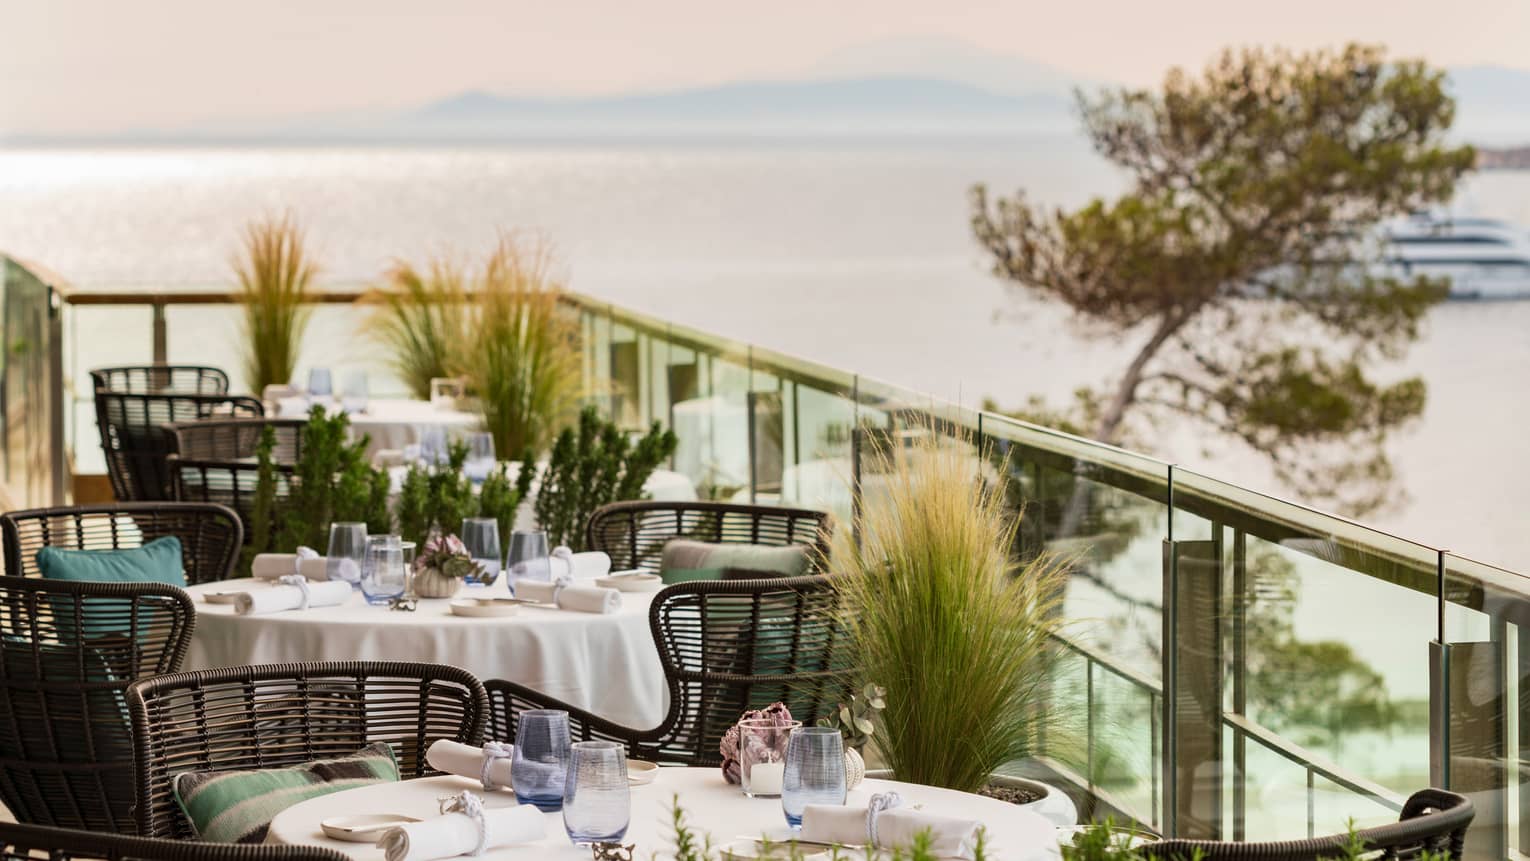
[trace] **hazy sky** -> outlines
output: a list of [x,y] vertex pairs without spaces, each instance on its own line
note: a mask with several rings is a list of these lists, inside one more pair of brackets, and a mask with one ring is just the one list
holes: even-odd
[[901,37],[945,37],[970,41],[978,51],[1019,55],[1092,78],[1151,84],[1171,65],[1197,65],[1227,44],[1274,43],[1304,48],[1356,39],[1386,43],[1398,54],[1421,56],[1441,64],[1496,64],[1530,68],[1530,0],[1278,0],[1006,0],[775,0],[765,3],[724,0],[544,0],[248,0],[0,0],[0,131],[90,132],[410,105],[470,88],[530,94],[584,94],[715,83],[739,78],[799,78],[826,58],[850,47]]

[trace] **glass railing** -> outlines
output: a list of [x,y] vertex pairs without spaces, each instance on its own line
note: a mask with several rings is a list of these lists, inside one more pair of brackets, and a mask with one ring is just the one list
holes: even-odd
[[[1170,835],[1253,840],[1318,834],[1393,820],[1411,791],[1431,784],[1469,793],[1479,811],[1468,846],[1473,857],[1506,857],[1530,844],[1530,802],[1520,750],[1530,736],[1519,715],[1530,652],[1521,650],[1517,628],[1530,622],[1530,580],[1141,455],[952,404],[878,380],[700,332],[677,323],[572,295],[568,309],[580,318],[585,396],[614,420],[635,430],[655,420],[675,429],[680,443],[671,466],[691,478],[704,498],[796,505],[831,510],[852,534],[859,506],[886,486],[865,450],[933,431],[968,453],[976,476],[1006,471],[1020,527],[1015,552],[1024,559],[1050,550],[1077,560],[1068,589],[1052,711],[1078,718],[1049,729],[1034,759],[1012,768],[1073,784],[1094,804],[1084,812],[1128,816]],[[90,366],[161,359],[217,364],[237,373],[238,308],[222,293],[140,293],[117,287],[111,304],[69,293],[64,377],[75,385],[71,439],[79,469],[89,471],[96,434],[84,375]],[[402,391],[360,334],[366,312],[351,305],[356,287],[331,293],[315,315],[310,363],[369,368],[375,393]],[[12,429],[12,376],[7,373],[7,430]]]
[[42,506],[64,497],[68,470],[63,446],[56,444],[55,433],[63,428],[64,402],[61,365],[60,308],[50,277],[23,263],[0,255],[0,288],[3,292],[3,356],[0,360],[0,445],[4,445],[0,463],[0,498],[11,508]]

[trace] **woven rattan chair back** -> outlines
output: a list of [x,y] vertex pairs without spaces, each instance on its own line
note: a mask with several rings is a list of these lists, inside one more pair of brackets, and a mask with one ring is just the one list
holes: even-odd
[[246,396],[184,394],[139,394],[97,389],[94,396],[100,439],[114,493],[122,501],[161,500],[170,499],[171,483],[164,461],[172,449],[171,432],[164,425],[222,416],[261,417],[264,407],[258,399]]
[[348,856],[331,849],[311,846],[275,846],[230,844],[148,838],[101,832],[5,823],[0,825],[0,861],[37,861],[42,858],[52,861],[225,861],[346,861]]
[[[663,722],[655,728],[629,728],[571,708],[571,732],[576,740],[597,738],[624,742],[631,756],[671,764],[702,766],[720,764],[720,739],[745,710],[785,701],[795,718],[810,723],[827,716],[849,694],[851,653],[835,587],[828,576],[769,579],[697,581],[670,586],[656,595],[650,610],[651,627],[669,689],[670,708]],[[530,708],[567,708],[511,681],[487,681],[491,703],[490,735],[496,739],[513,740],[518,713]]]
[[[1417,859],[1427,850],[1436,857],[1463,858],[1465,834],[1474,817],[1474,808],[1470,799],[1455,793],[1431,788],[1415,792],[1405,803],[1398,822],[1357,831],[1358,837],[1365,843],[1368,859]],[[1197,857],[1209,861],[1316,861],[1320,859],[1345,857],[1344,848],[1350,839],[1347,833],[1301,840],[1244,843],[1192,840],[1167,840],[1142,847],[1145,856],[1167,860]]]
[[0,799],[19,822],[130,833],[135,830],[132,737],[125,704],[125,690],[133,680],[179,670],[195,620],[195,608],[185,590],[157,583],[103,583],[0,577],[0,758]]
[[127,393],[141,393],[223,395],[229,392],[229,379],[225,371],[215,367],[187,365],[139,365],[96,368],[90,372],[94,388]]
[[317,759],[346,756],[373,742],[390,742],[405,780],[431,773],[424,756],[431,742],[443,738],[470,744],[481,744],[488,705],[483,685],[467,671],[445,665],[391,662],[266,664],[169,675],[137,682],[128,689],[128,705],[134,733],[137,818],[140,834],[159,837],[190,837],[191,831],[172,795],[172,777],[179,772],[202,770],[246,770],[297,765]]
[[273,462],[275,477],[273,512],[279,516],[291,492],[292,478],[301,450],[302,433],[306,420],[216,419],[170,425],[173,453],[167,457],[166,466],[171,477],[173,497],[180,501],[212,502],[228,506],[241,516],[246,542],[253,537],[252,520],[259,475],[257,449],[264,431],[269,428],[274,435]]
[[659,571],[664,544],[672,539],[683,538],[714,543],[741,543],[777,546],[800,544],[812,547],[813,572],[827,556],[832,527],[831,516],[826,512],[806,509],[707,502],[631,501],[608,504],[594,511],[587,525],[587,547],[607,553],[612,558],[613,570],[643,569],[652,572]]
[[67,549],[100,550],[133,548],[163,536],[176,536],[181,542],[183,569],[189,585],[228,579],[232,574],[243,540],[243,531],[237,513],[222,505],[198,503],[143,502],[21,510],[0,515],[0,536],[4,542],[5,573],[11,576],[40,577],[36,562],[37,552],[44,547]]

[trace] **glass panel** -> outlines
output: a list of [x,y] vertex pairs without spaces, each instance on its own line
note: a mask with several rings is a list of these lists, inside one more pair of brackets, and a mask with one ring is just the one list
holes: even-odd
[[624,429],[634,430],[644,426],[643,416],[642,359],[637,335],[632,327],[616,323],[611,327],[606,359],[610,380],[610,409],[614,422]]
[[696,397],[675,403],[673,407],[673,427],[678,438],[675,460],[676,470],[688,476],[696,486],[702,499],[749,502],[749,465],[748,396],[750,382],[747,352],[726,357],[698,353],[697,374],[703,389]]
[[52,473],[54,450],[51,419],[53,398],[64,396],[50,387],[53,327],[51,317],[52,290],[41,279],[14,261],[0,257],[0,284],[3,288],[4,313],[3,396],[0,418],[3,422],[4,476],[8,501],[19,507],[47,505],[53,501]]

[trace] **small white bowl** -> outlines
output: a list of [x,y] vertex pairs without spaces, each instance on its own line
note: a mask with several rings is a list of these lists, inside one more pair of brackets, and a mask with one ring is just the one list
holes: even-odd
[[364,843],[376,843],[384,831],[390,828],[421,821],[412,817],[393,814],[361,814],[328,818],[320,823],[322,831],[329,837],[342,841]]
[[629,784],[633,786],[640,786],[652,783],[657,778],[660,768],[656,763],[629,759],[627,763]]
[[235,604],[240,591],[221,591],[217,592],[205,592],[202,596],[205,603],[219,605],[228,605]]

